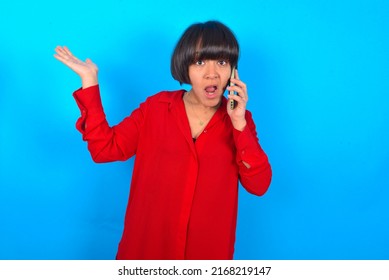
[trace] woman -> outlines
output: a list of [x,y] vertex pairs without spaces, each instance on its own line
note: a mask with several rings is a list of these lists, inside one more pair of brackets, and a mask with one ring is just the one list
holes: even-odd
[[[95,162],[124,161],[136,155],[123,234],[118,250],[117,259],[232,259],[234,250],[239,181],[246,190],[256,195],[263,195],[269,187],[272,173],[268,159],[258,142],[256,130],[251,114],[246,108],[248,98],[246,85],[240,80],[236,69],[239,53],[238,42],[229,28],[219,22],[210,21],[191,25],[180,38],[172,55],[171,70],[173,77],[181,83],[191,84],[191,90],[163,91],[150,97],[118,125],[111,127],[107,123],[100,98],[96,66],[89,58],[84,62],[75,57],[66,47],[57,47],[55,57],[73,70],[81,77],[82,88],[73,93],[82,115],[75,125],[88,143],[88,148]],[[234,109],[223,96],[226,89],[238,93],[227,97],[237,103]],[[230,78],[234,70],[235,78]]]

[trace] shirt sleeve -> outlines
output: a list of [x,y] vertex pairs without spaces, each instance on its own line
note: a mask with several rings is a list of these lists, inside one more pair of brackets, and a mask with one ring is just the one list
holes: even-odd
[[[267,156],[260,145],[258,137],[257,138],[256,128],[252,118],[251,113],[247,111],[246,114],[246,118],[247,124],[243,131],[234,130],[233,135],[237,151],[236,160],[239,167],[239,171],[240,181],[243,187],[249,192],[256,195],[262,195],[266,192],[270,185],[272,174],[271,167]],[[247,166],[243,163],[244,162],[249,165]]]
[[139,134],[143,121],[145,105],[135,110],[132,114],[117,125],[110,127],[106,119],[101,100],[99,86],[98,85],[83,89],[78,89],[73,95],[81,112],[81,116],[76,123],[77,130],[81,132],[83,140],[87,142],[89,151],[92,157],[95,162],[101,162],[122,161],[126,160],[135,154],[137,149]]

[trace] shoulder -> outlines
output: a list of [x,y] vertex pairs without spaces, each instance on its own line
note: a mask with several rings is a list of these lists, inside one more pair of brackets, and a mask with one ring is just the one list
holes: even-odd
[[161,112],[170,111],[170,109],[174,107],[179,108],[182,101],[182,97],[186,90],[176,90],[174,91],[162,91],[148,97],[145,101],[141,103],[138,109],[145,115],[151,114],[153,115],[161,113]]
[[140,104],[139,109],[140,109],[145,112],[148,111],[158,110],[163,108],[167,106],[160,106],[163,105],[168,105],[169,109],[171,104],[176,104],[180,102],[185,91],[186,90],[176,90],[174,91],[162,91],[150,96],[144,101]]

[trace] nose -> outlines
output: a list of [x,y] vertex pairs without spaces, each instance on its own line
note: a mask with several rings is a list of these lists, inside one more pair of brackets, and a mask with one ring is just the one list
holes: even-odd
[[218,62],[214,61],[209,61],[206,65],[205,77],[209,79],[213,79],[218,77],[217,65],[215,64]]

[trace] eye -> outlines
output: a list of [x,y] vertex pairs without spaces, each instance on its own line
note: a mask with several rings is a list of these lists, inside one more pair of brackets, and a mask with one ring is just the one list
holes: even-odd
[[202,60],[197,60],[196,62],[195,60],[195,65],[196,65],[200,66],[205,64],[206,63]]
[[228,61],[224,60],[219,60],[218,63],[219,65],[224,66],[228,65]]

